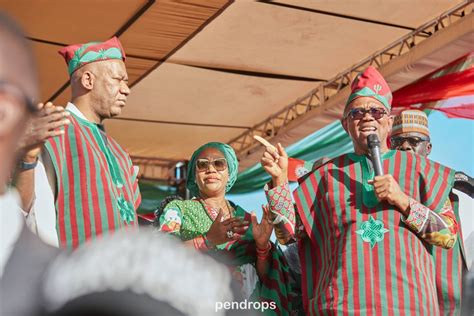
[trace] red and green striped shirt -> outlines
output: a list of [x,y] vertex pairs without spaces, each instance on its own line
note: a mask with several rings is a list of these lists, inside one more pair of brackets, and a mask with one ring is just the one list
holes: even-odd
[[119,144],[104,132],[102,126],[91,122],[72,113],[70,119],[71,123],[65,127],[65,133],[61,136],[49,139],[46,143],[45,147],[51,158],[56,176],[56,196],[55,205],[57,214],[56,219],[56,225],[60,247],[69,248],[75,248],[89,240],[109,232],[137,226],[136,212],[141,200],[137,178],[129,155],[123,150]]
[[[373,191],[373,187],[366,182],[374,176],[367,158],[353,154],[346,154],[334,159],[315,171],[304,180],[294,194],[298,210],[308,237],[298,241],[302,270],[303,299],[307,314],[337,315],[357,314],[372,315],[439,315],[435,276],[435,266],[427,245],[404,221],[402,214],[387,202],[378,202]],[[435,212],[441,212],[451,190],[454,178],[454,171],[418,155],[397,151],[388,151],[382,155],[383,171],[392,175],[406,194]]]
[[[464,258],[463,241],[461,228],[459,225],[457,241],[452,249],[445,249],[438,247],[431,247],[430,250],[434,259],[436,270],[436,285],[439,303],[440,313],[442,315],[461,315],[462,279],[463,269],[467,269],[467,268],[463,259]],[[459,199],[454,193],[450,193],[450,198],[454,211],[457,222],[460,223],[458,208],[459,206]]]

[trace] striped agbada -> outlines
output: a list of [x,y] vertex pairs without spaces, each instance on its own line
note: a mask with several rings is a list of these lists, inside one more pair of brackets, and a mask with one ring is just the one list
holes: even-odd
[[[458,240],[452,249],[444,249],[437,247],[430,246],[430,252],[432,253],[435,264],[436,282],[436,287],[438,296],[440,312],[441,315],[461,315],[462,283],[462,276],[465,265],[463,260],[464,256],[463,240],[461,228],[459,226],[457,240]],[[458,223],[460,223],[459,213],[458,209],[459,205],[459,198],[453,193],[450,194],[450,199],[453,205],[453,209]]]
[[[256,302],[267,302],[271,307],[274,303],[276,308],[269,308],[263,312],[267,315],[290,315],[291,306],[289,300],[290,291],[288,266],[283,254],[279,248],[272,244],[271,256],[267,273],[263,279],[259,279],[253,267],[254,275],[249,270],[249,265],[254,266],[256,262],[256,244],[252,234],[251,214],[245,211],[240,206],[232,205],[234,216],[247,221],[251,224],[240,240],[235,240],[219,245],[213,251],[207,248],[202,236],[208,232],[218,213],[205,206],[201,199],[184,200],[174,200],[167,204],[160,216],[159,224],[159,230],[173,235],[184,241],[192,240],[196,249],[221,255],[230,259],[229,266],[235,280],[241,283],[244,298]],[[244,293],[249,290],[248,285],[254,281],[256,282],[253,287],[251,293]]]
[[[327,163],[304,179],[294,194],[298,212],[308,237],[299,240],[299,251],[302,265],[303,301],[308,315],[348,315],[352,314],[383,315],[439,315],[435,278],[436,268],[427,244],[408,227],[402,215],[394,206],[377,200],[372,187],[366,182],[375,176],[367,157],[352,153],[340,156]],[[389,151],[382,154],[382,163],[385,174],[392,174],[404,192],[435,212],[441,212],[453,185],[454,173],[451,169],[409,152]]]
[[[463,253],[463,239],[460,225],[458,231],[457,242],[452,249],[448,250],[431,246],[428,248],[432,254],[435,264],[436,287],[441,315],[459,315],[461,311],[462,283]],[[394,122],[391,132],[391,148],[406,151],[411,150],[420,155],[427,157],[430,152],[430,147],[428,147],[430,134],[428,124],[428,117],[423,111],[417,110],[406,110],[394,117]],[[459,204],[458,198],[455,193],[450,193],[450,199],[456,221],[460,223],[458,208]],[[417,139],[424,140],[416,144],[412,142]]]
[[102,126],[89,121],[69,111],[71,123],[65,127],[63,135],[50,139],[46,142],[45,147],[51,158],[56,176],[56,225],[60,247],[73,249],[89,240],[112,231],[137,227],[136,212],[141,200],[139,191],[137,178],[130,157],[121,147],[118,143],[105,133]]

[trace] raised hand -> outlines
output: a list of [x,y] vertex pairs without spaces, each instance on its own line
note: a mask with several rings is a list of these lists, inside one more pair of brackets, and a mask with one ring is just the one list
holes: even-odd
[[[223,213],[221,209],[206,235],[208,241],[215,245],[219,245],[232,240],[236,240],[240,239],[241,235],[245,234],[249,226],[249,222],[237,217],[230,218],[222,221]],[[232,232],[230,237],[228,232]]]
[[258,223],[256,215],[253,211],[251,215],[252,225],[252,233],[255,241],[258,248],[262,249],[266,248],[271,235],[273,230],[273,226],[271,218],[270,211],[267,205],[262,206],[263,214],[262,219],[260,223]]
[[254,136],[255,139],[265,146],[265,151],[262,156],[261,161],[262,166],[265,171],[272,177],[273,185],[276,186],[284,184],[287,180],[288,164],[288,157],[282,145],[279,142],[276,147],[274,146],[264,139],[258,136]]
[[20,149],[24,152],[26,157],[32,159],[36,159],[39,154],[44,143],[48,138],[60,135],[64,133],[62,127],[70,123],[68,118],[69,114],[63,107],[55,106],[50,102],[44,104],[39,102],[38,106],[39,112],[30,122],[29,126],[20,144]]

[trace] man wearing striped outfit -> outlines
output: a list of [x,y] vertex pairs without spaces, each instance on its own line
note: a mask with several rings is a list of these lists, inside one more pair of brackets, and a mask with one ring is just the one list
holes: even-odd
[[[440,311],[441,315],[460,315],[461,311],[461,303],[463,279],[463,275],[469,270],[472,260],[473,238],[474,234],[473,230],[474,226],[470,221],[471,212],[474,210],[472,202],[472,186],[469,185],[469,178],[472,184],[472,178],[462,173],[456,173],[453,190],[450,194],[450,198],[458,224],[458,241],[451,250],[444,249],[439,247],[432,247],[431,251],[435,260],[436,276],[436,285],[438,296]],[[391,133],[391,148],[393,149],[412,152],[422,156],[427,157],[431,152],[432,145],[430,141],[430,134],[428,126],[428,117],[423,111],[415,110],[405,110],[395,117]],[[468,187],[470,190],[463,190]]]
[[[111,118],[120,114],[130,92],[125,64],[125,54],[119,40],[115,37],[107,41],[73,45],[63,48],[58,52],[66,59],[72,91],[72,100],[66,107],[69,121],[60,136],[50,138],[46,141],[39,165],[37,167],[39,151],[37,147],[32,149],[23,157],[24,165],[32,170],[21,172],[18,186],[24,206],[33,205],[28,216],[35,216],[37,212],[45,212],[45,205],[35,205],[35,192],[40,187],[51,187],[53,204],[47,212],[52,213],[54,224],[46,223],[56,229],[57,243],[60,247],[74,248],[105,233],[117,230],[137,227],[136,210],[140,203],[140,196],[137,179],[137,173],[132,164],[130,157],[120,145],[106,133],[102,124],[104,119]],[[37,170],[44,165],[48,180],[43,180],[32,171],[35,166]],[[46,225],[38,222],[37,226]]]
[[[344,128],[352,138],[354,151],[331,160],[309,174],[300,181],[300,186],[294,193],[298,215],[302,223],[302,231],[294,231],[295,210],[292,205],[287,182],[287,157],[280,145],[278,149],[268,147],[262,159],[265,168],[272,177],[271,187],[267,192],[269,203],[274,214],[279,216],[278,221],[286,221],[292,224],[278,227],[290,228],[288,233],[297,240],[302,269],[303,304],[307,315],[439,315],[435,278],[435,267],[428,247],[435,246],[451,249],[456,242],[457,225],[449,197],[454,179],[454,171],[412,153],[389,150],[386,142],[392,126],[390,89],[384,79],[375,68],[370,67],[353,80],[351,94],[346,104],[342,121]],[[375,176],[371,161],[368,156],[367,135],[376,133],[381,141],[381,158],[384,176]]]

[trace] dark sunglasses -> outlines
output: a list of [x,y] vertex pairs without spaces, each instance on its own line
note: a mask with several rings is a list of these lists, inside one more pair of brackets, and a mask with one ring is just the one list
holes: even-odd
[[346,117],[349,117],[354,120],[359,120],[363,119],[366,113],[369,113],[374,119],[378,120],[382,118],[387,112],[382,108],[372,107],[368,109],[360,108],[355,108],[351,110],[347,113]]
[[223,171],[227,169],[227,160],[224,158],[219,158],[214,160],[210,160],[206,159],[202,158],[204,159],[198,159],[196,162],[196,167],[198,171],[207,171],[211,165],[218,171]]
[[418,137],[414,136],[415,137],[392,137],[391,140],[391,147],[400,147],[406,140],[412,147],[416,147],[421,143],[426,141],[430,141],[430,139],[428,138]]
[[26,94],[18,87],[6,81],[2,80],[0,80],[0,94],[5,94],[11,96],[12,96],[17,99],[21,102],[25,104],[30,112],[36,112],[37,108],[32,100],[26,96]]

